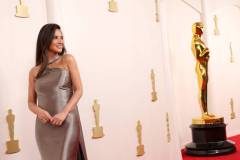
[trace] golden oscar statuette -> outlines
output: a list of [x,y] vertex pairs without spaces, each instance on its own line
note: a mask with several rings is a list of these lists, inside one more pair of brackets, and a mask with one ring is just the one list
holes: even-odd
[[118,12],[117,2],[114,0],[110,0],[108,4],[109,4],[109,11],[112,12]]
[[234,111],[234,102],[232,98],[231,98],[230,102],[231,112],[230,117],[231,119],[235,119],[236,117],[236,115]]
[[209,114],[208,109],[207,100],[208,72],[209,50],[205,44],[202,40],[203,28],[204,28],[203,23],[197,22],[192,25],[193,38],[192,36],[192,52],[196,60],[196,68],[195,66],[197,77],[199,90],[199,94],[198,98],[200,107],[202,113],[200,118],[192,119],[192,125],[190,126],[192,133],[192,142],[186,145],[186,153],[190,155],[197,156],[207,156],[222,155],[231,153],[236,151],[235,143],[231,141],[227,140],[226,133],[226,125],[223,117],[218,117],[212,114]]
[[6,117],[6,122],[7,120],[9,134],[10,140],[6,142],[6,148],[7,146],[6,154],[11,154],[16,153],[20,151],[19,145],[19,141],[18,140],[14,140],[14,127],[15,115],[13,114],[11,109],[8,110],[8,115]]
[[152,102],[153,102],[157,101],[158,97],[157,99],[157,94],[155,84],[155,76],[153,68],[151,71],[151,75],[152,89],[152,94],[151,92],[152,98]]
[[169,115],[170,114],[166,113],[166,119],[167,133],[167,142],[170,143],[171,141],[170,127],[169,120]]
[[199,92],[199,97],[198,95],[200,106],[200,110],[201,108],[202,115],[200,118],[196,118],[192,120],[193,125],[194,124],[199,124],[218,123],[223,123],[224,120],[223,117],[217,117],[213,115],[208,113],[207,102],[207,94],[208,74],[208,68],[209,54],[209,50],[205,45],[201,38],[203,33],[203,24],[200,22],[196,22],[198,23],[194,23],[192,29],[193,33],[192,44],[192,52],[194,56],[196,59],[196,66],[195,68],[197,76]]
[[29,17],[28,7],[25,5],[24,6],[24,1],[22,0],[20,0],[20,4],[16,6],[16,15],[14,16],[18,17],[25,18]]
[[156,14],[155,12],[156,20],[155,18],[156,22],[159,22],[159,0],[155,0],[155,10]]
[[218,26],[218,18],[215,14],[213,20],[214,18],[214,27],[215,25],[214,30],[214,35],[217,35],[215,36],[220,35],[219,29]]
[[104,135],[103,130],[103,126],[102,128],[99,124],[100,117],[99,119],[100,106],[97,101],[98,100],[94,100],[93,108],[95,120],[96,127],[95,127],[92,129],[93,133],[92,139],[93,137],[93,139],[102,138]]
[[142,143],[142,126],[139,120],[137,123],[136,131],[137,130],[138,145],[137,148],[137,156],[143,156],[145,152],[144,149],[144,145]]

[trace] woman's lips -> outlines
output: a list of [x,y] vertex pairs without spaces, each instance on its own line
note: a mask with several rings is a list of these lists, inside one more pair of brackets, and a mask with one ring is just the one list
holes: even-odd
[[56,46],[58,49],[62,49],[63,47],[63,45],[56,45]]

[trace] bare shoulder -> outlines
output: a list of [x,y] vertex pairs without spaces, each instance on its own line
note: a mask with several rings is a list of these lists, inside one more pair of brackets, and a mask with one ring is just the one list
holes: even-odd
[[75,59],[73,55],[71,54],[67,54],[69,53],[65,54],[64,54],[62,58],[63,58],[63,60],[67,65],[72,64],[75,62]]
[[67,61],[69,61],[74,60],[74,56],[71,54],[67,53],[63,55],[63,59]]
[[31,76],[36,77],[37,74],[40,68],[40,65],[36,66],[35,66],[30,69],[29,74]]

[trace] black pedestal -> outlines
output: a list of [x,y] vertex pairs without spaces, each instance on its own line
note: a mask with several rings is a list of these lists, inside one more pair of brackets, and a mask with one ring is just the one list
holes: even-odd
[[222,123],[218,124],[194,124],[189,127],[192,129],[192,142],[186,145],[186,153],[193,156],[209,156],[222,155],[234,152],[236,151],[235,143],[226,139],[226,124]]

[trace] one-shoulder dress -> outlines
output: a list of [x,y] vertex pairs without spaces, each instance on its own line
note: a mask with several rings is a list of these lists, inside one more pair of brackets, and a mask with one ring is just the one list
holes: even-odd
[[[65,120],[61,126],[55,126],[48,123],[44,124],[36,117],[35,134],[36,140],[41,157],[42,160],[87,160],[87,156],[85,146],[82,130],[78,109],[77,105],[68,115]],[[47,67],[39,78],[36,79],[35,84],[35,89],[37,96],[38,106],[47,111],[48,111],[51,116],[53,116],[58,113],[61,112],[70,99],[73,93],[72,84],[70,74],[68,70],[64,68],[51,68]]]

